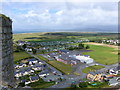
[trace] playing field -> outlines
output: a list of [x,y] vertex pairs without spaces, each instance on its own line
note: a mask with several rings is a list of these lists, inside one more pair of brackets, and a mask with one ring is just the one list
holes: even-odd
[[[85,52],[82,54],[86,55],[90,55],[92,59],[93,58],[96,62],[107,65],[113,64],[118,62],[118,54],[114,53],[113,52],[117,51],[112,47],[102,46],[96,45],[92,45],[88,44],[90,46],[90,50],[93,50],[90,52]],[[84,43],[86,44],[88,43]]]

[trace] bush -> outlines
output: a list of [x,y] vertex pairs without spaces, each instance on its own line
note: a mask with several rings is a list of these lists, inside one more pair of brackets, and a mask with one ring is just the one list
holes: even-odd
[[88,82],[81,82],[80,84],[79,82],[79,87],[82,88],[87,87],[88,86]]

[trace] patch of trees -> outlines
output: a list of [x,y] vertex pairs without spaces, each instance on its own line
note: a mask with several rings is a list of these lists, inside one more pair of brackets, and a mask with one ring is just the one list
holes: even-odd
[[16,52],[25,51],[20,47],[22,46],[16,46],[16,49],[15,47],[14,52]]
[[86,88],[88,86],[88,82],[81,82],[80,84],[79,82],[79,87],[82,88]]
[[59,32],[57,33],[46,33],[43,35],[53,35],[66,36],[107,36],[114,35],[118,35],[118,33],[83,33],[69,32]]
[[78,46],[74,47],[72,46],[67,49],[72,50],[76,50],[85,49],[89,49],[91,47],[88,45],[85,46],[83,43],[79,43]]
[[27,46],[26,44],[25,44],[21,47],[25,49]]

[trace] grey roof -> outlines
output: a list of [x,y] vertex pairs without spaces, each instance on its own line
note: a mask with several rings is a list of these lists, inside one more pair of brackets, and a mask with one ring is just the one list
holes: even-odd
[[30,78],[32,81],[37,80],[39,80],[39,77],[37,76],[31,76]]
[[119,77],[113,77],[113,78],[109,80],[109,84],[111,84],[118,83],[117,78]]
[[60,50],[60,51],[65,53],[69,52],[69,50]]
[[116,71],[120,70],[120,66],[115,67],[117,68],[113,68],[114,71]]
[[38,59],[33,58],[32,59],[28,59],[28,61],[36,61]]

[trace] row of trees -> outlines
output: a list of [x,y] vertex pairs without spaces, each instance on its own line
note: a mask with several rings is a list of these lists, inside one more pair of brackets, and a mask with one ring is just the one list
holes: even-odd
[[72,50],[86,49],[89,49],[91,47],[88,45],[85,46],[83,43],[79,43],[78,46],[74,47],[72,47],[72,46],[67,49]]

